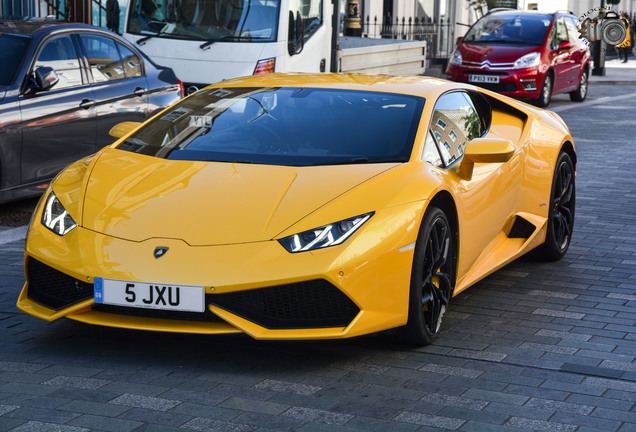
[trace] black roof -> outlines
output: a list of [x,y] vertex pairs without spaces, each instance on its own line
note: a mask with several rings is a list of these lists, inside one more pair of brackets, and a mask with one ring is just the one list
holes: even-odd
[[0,33],[29,36],[33,36],[39,33],[47,33],[54,30],[60,29],[100,29],[97,27],[85,24],[50,21],[38,21],[2,20],[0,23]]

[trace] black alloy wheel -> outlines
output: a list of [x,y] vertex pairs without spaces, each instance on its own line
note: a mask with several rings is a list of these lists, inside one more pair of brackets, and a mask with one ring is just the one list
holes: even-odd
[[407,324],[400,331],[401,339],[405,342],[418,345],[429,345],[439,333],[445,312],[447,311],[454,287],[456,270],[456,244],[455,235],[444,213],[436,207],[431,207],[426,211],[415,248],[409,299],[409,315]]
[[588,72],[586,68],[581,72],[581,76],[579,82],[579,86],[576,90],[569,93],[571,100],[577,102],[582,102],[586,99],[588,88]]
[[540,107],[547,107],[551,100],[553,83],[552,82],[552,77],[550,73],[547,73],[544,78],[544,80],[541,88],[540,95],[535,104]]
[[550,202],[550,208],[548,218],[548,222],[545,242],[536,249],[536,256],[547,261],[555,261],[561,259],[568,250],[571,240],[574,225],[575,209],[575,169],[571,158],[567,153],[561,152],[558,158],[553,179]]

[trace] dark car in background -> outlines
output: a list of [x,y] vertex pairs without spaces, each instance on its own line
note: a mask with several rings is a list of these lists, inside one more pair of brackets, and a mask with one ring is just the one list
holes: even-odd
[[551,14],[512,10],[500,10],[490,12],[475,23],[461,40],[451,58],[446,72],[453,81],[472,83],[514,98],[531,99],[539,106],[544,107],[548,105],[553,94],[568,93],[573,101],[582,101],[586,99],[591,60],[590,48],[579,36],[576,17],[568,13],[556,12]]
[[144,121],[158,110],[178,100],[183,94],[182,85],[171,69],[156,65],[142,53],[116,34],[89,25],[64,23],[5,21],[0,23],[0,203],[23,198],[41,193],[56,174],[70,163],[95,152],[114,141],[107,132],[115,125],[124,121]]

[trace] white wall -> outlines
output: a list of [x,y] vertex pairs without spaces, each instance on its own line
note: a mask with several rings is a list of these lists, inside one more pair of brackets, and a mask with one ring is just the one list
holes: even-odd
[[[553,12],[559,10],[571,10],[568,7],[569,0],[518,0],[518,8],[522,10],[529,10],[529,4],[537,4],[538,9],[536,10],[543,12]],[[580,2],[582,3],[586,2],[584,0]]]

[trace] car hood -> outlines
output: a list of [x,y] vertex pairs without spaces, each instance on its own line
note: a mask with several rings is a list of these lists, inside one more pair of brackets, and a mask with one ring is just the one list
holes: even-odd
[[474,62],[478,63],[488,61],[491,63],[512,63],[521,57],[532,52],[538,51],[540,47],[524,45],[503,45],[471,44],[461,43],[460,48],[463,61]]
[[[81,224],[88,229],[116,237],[140,242],[150,238],[168,238],[181,239],[191,245],[219,245],[271,240],[293,224],[340,195],[373,177],[399,164],[395,163],[297,167],[211,162],[165,160],[115,149],[105,149],[93,168],[87,183]],[[343,218],[356,215],[342,214]]]

